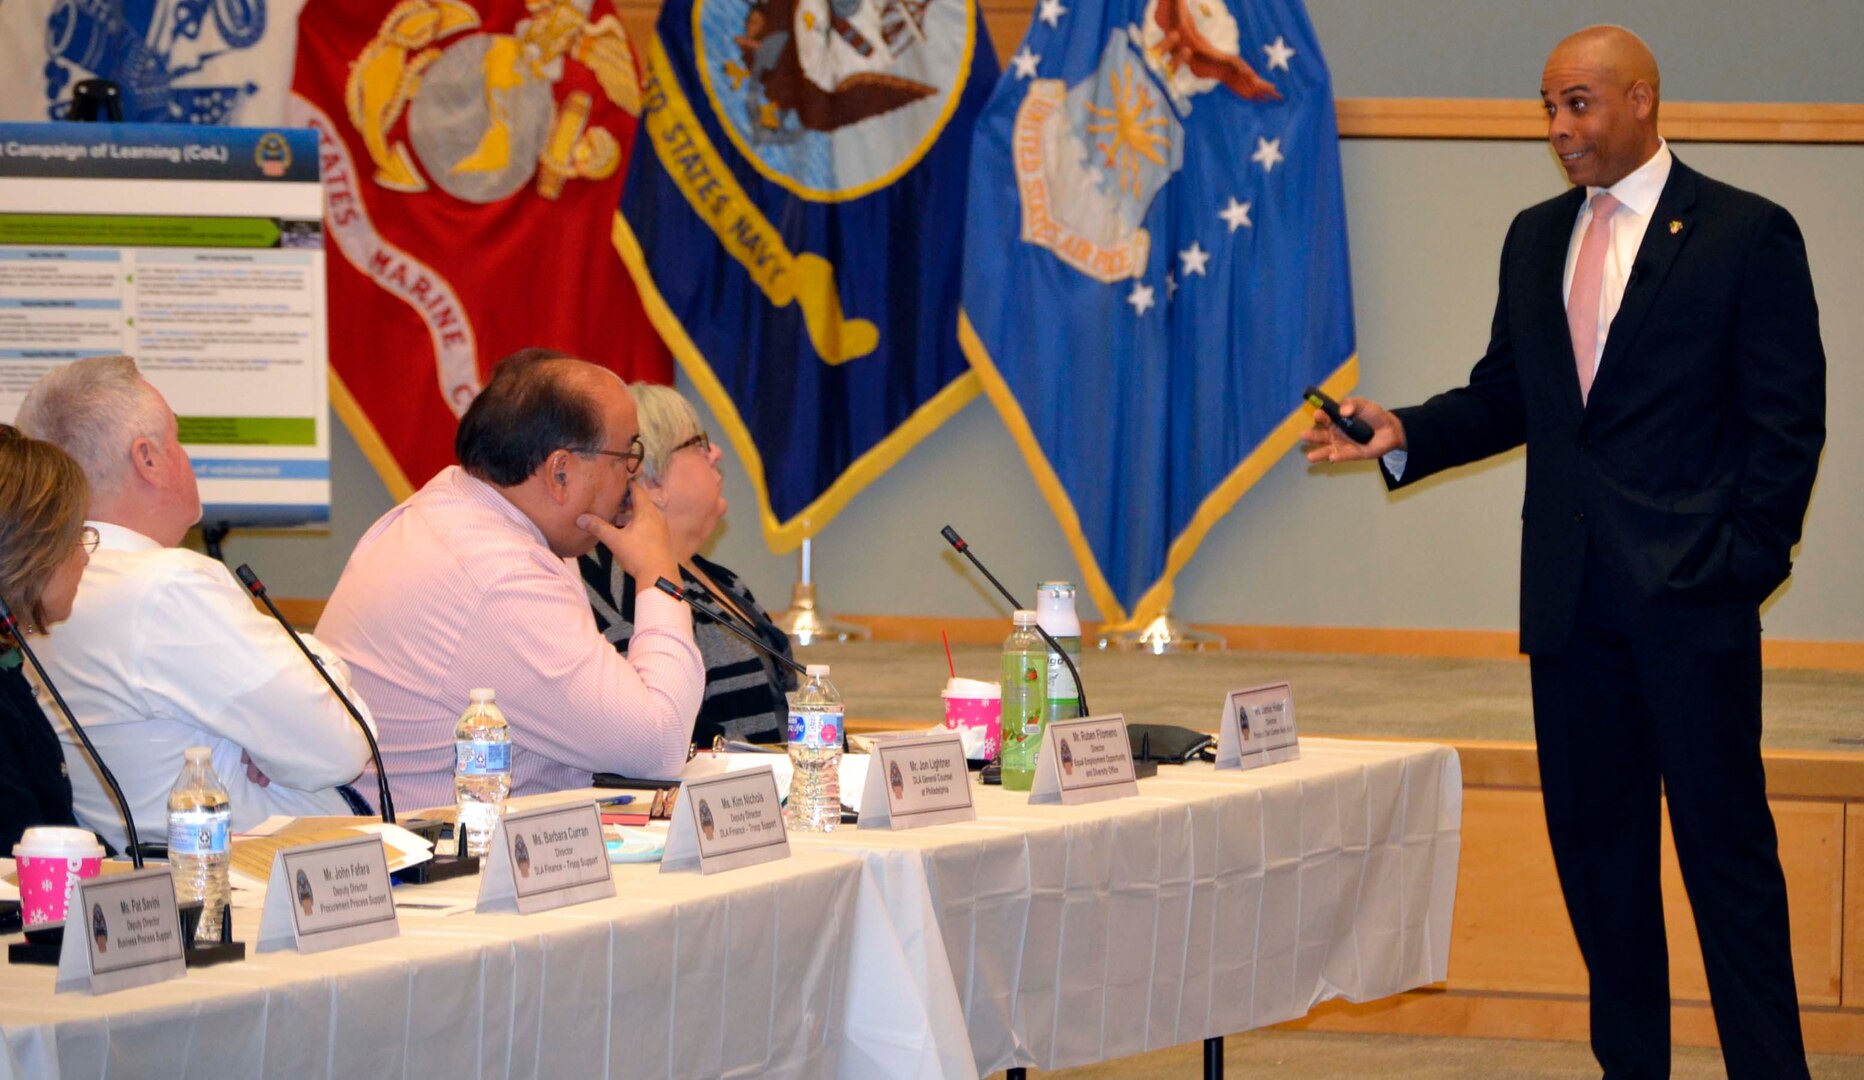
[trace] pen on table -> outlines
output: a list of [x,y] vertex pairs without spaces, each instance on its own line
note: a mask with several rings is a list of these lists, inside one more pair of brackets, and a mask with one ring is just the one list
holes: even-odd
[[626,805],[632,803],[636,800],[636,796],[632,795],[622,795],[613,797],[595,800],[595,804],[599,807],[604,806],[609,806]]

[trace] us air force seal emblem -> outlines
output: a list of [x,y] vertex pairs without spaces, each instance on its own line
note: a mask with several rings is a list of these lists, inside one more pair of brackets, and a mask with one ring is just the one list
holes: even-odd
[[1279,92],[1238,56],[1238,23],[1219,0],[1150,0],[1140,24],[1111,31],[1094,74],[1071,85],[1057,79],[1033,79],[1012,124],[1013,160],[1022,212],[1022,240],[1048,249],[1067,265],[1096,280],[1110,283],[1144,275],[1152,238],[1143,225],[1158,194],[1183,166],[1186,123],[1197,97],[1220,88],[1250,101],[1279,98]]
[[962,95],[976,45],[974,0],[697,0],[693,12],[693,29],[700,79],[725,131],[742,155],[769,180],[805,199],[830,202],[853,199],[890,184],[913,167],[936,141]]

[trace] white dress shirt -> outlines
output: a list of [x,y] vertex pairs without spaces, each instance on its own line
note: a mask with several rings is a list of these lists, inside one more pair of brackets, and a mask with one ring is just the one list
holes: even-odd
[[[93,521],[102,541],[82,576],[72,615],[35,642],[49,673],[122,787],[144,841],[165,841],[168,794],[181,771],[187,747],[211,748],[214,768],[230,797],[234,831],[247,830],[270,815],[342,815],[351,813],[336,787],[358,778],[368,760],[368,744],[354,722],[282,628],[255,607],[249,593],[221,563],[193,551],[168,547],[122,526]],[[125,839],[118,808],[62,716],[40,689],[43,710],[59,732],[70,776],[77,819],[121,849]],[[348,689],[348,672],[334,655],[307,639],[366,716],[368,707]],[[248,779],[242,752],[272,781],[263,787]]]
[[1572,232],[1563,275],[1563,297],[1570,296],[1580,245],[1593,216],[1592,199],[1601,191],[1607,191],[1621,203],[1611,219],[1610,241],[1603,267],[1594,361],[1595,378],[1606,344],[1609,328],[1620,307],[1634,261],[1656,205],[1669,176],[1674,158],[1661,139],[1657,153],[1647,162],[1609,188],[1589,187]]
[[[1608,191],[1621,203],[1611,220],[1611,238],[1603,269],[1594,360],[1594,377],[1606,346],[1610,324],[1618,312],[1629,281],[1630,272],[1658,200],[1668,180],[1674,159],[1664,140],[1659,139],[1659,149],[1650,160],[1609,188],[1589,187],[1572,231],[1564,269],[1562,299],[1570,295],[1578,254],[1586,228],[1592,220],[1592,198],[1601,191]],[[1395,449],[1382,456],[1381,463],[1394,481],[1401,480],[1409,452]]]

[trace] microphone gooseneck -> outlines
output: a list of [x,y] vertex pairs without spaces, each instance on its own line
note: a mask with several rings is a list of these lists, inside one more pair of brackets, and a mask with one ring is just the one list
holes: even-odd
[[238,578],[253,595],[258,598],[290,637],[353,719],[364,735],[377,776],[380,815],[383,822],[394,824],[396,819],[385,768],[374,733],[359,711],[333,680],[323,664],[309,648],[269,596],[263,584],[248,564],[241,564],[235,571]]
[[133,867],[138,870],[143,868],[143,857],[140,851],[140,843],[130,807],[116,778],[78,721],[28,642],[8,604],[0,600],[0,629],[12,637],[24,655],[38,673],[41,681],[79,739],[114,798],[122,814],[128,850]]
[[799,675],[806,678],[808,673],[805,666],[784,655],[736,625],[721,614],[700,603],[691,593],[664,577],[660,577],[654,584],[658,590],[685,604],[714,623],[728,630],[764,654],[795,671]]
[[[981,562],[971,550],[969,544],[948,524],[940,530],[942,537],[957,551],[964,556],[983,574],[1014,609],[1028,610]],[[1072,658],[1038,622],[1034,627],[1050,649],[1062,659],[1074,680],[1077,694],[1077,716],[1084,718],[1090,714],[1083,684]]]

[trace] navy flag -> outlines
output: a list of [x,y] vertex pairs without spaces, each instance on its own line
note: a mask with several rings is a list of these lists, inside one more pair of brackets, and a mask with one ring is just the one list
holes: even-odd
[[773,550],[785,551],[816,532],[864,486],[978,393],[957,341],[960,235],[972,128],[999,73],[975,0],[667,0],[647,53],[641,126],[613,235],[658,330],[730,436],[758,495],[764,532]]
[[1037,15],[977,126],[969,196],[961,336],[968,356],[1022,451],[1071,544],[1102,616],[1110,625],[1142,625],[1168,607],[1174,576],[1188,563],[1205,534],[1296,440],[1312,411],[1300,399],[1308,383],[1342,394],[1357,377],[1337,130],[1327,68],[1300,0],[1040,0]]

